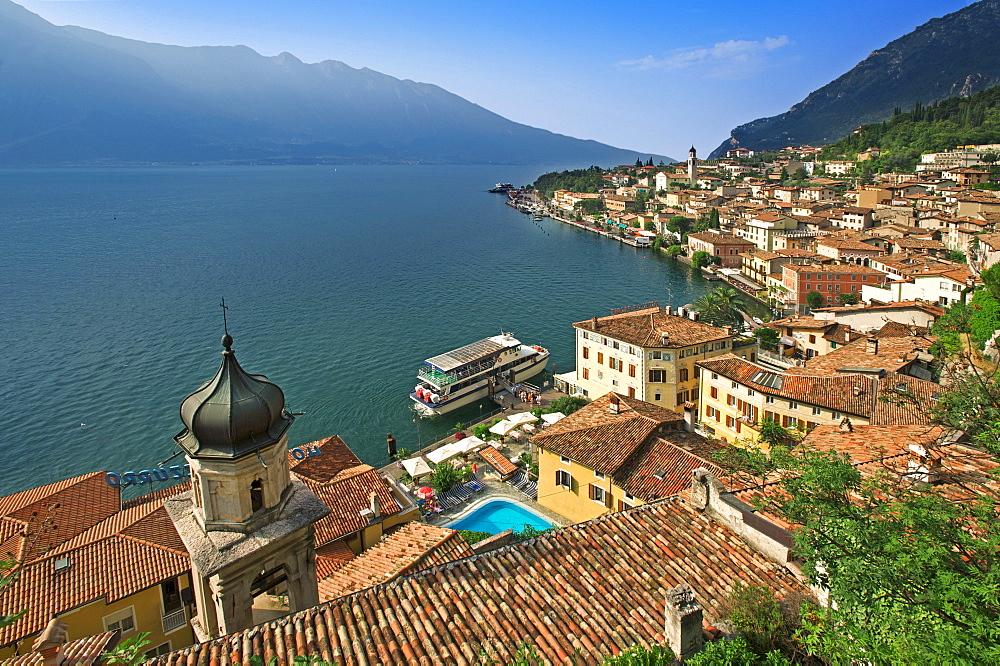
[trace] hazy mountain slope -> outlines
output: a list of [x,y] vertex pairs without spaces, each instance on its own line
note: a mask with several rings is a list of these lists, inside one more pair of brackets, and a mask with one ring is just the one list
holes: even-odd
[[926,103],[960,95],[965,96],[1000,83],[1000,0],[983,0],[943,17],[933,19],[871,54],[847,73],[816,91],[782,115],[754,120],[732,130],[731,137],[711,154],[715,158],[731,147],[742,146],[756,150],[780,148],[789,145],[830,143],[846,135],[862,124],[880,121],[891,117],[894,107],[912,108],[916,101]]
[[367,69],[355,69],[334,60],[308,65],[287,53],[267,58],[246,47],[181,47],[139,42],[76,27],[56,27],[10,1],[0,0],[0,164],[29,164],[134,161],[412,161],[466,163],[632,163],[640,154],[515,123],[436,86],[401,80]]

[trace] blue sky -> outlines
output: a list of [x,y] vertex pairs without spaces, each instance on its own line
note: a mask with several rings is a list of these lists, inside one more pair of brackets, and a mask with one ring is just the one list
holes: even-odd
[[867,54],[929,20],[970,4],[952,0],[821,0],[732,2],[727,1],[625,3],[551,0],[489,2],[292,0],[16,0],[22,5],[57,25],[73,24],[139,40],[184,45],[246,45],[267,56],[286,51],[309,63],[329,59],[407,79],[433,83],[515,121],[582,138],[594,139],[620,147],[683,158],[692,143],[705,155],[725,139],[732,126],[781,112],[864,59]]

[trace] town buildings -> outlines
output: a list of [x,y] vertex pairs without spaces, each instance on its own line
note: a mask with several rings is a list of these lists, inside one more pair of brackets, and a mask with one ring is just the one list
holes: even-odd
[[698,397],[698,386],[694,365],[696,361],[730,353],[755,358],[756,341],[737,338],[734,333],[695,320],[696,315],[685,316],[684,310],[672,311],[652,304],[645,307],[574,323],[576,343],[576,371],[560,377],[571,393],[578,392],[592,400],[612,391],[679,412],[692,409]]

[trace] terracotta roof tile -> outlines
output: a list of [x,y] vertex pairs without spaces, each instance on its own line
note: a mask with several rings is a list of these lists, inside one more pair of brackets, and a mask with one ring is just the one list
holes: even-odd
[[786,372],[793,375],[797,374],[815,376],[834,375],[845,368],[881,369],[892,372],[902,372],[916,360],[918,353],[925,353],[936,338],[910,335],[908,331],[904,336],[887,336],[877,337],[878,342],[875,352],[868,351],[870,347],[865,336],[837,349],[808,360],[804,366],[789,368]]
[[359,465],[354,467],[342,470],[330,481],[325,483],[318,483],[309,478],[302,478],[303,482],[331,509],[331,513],[315,523],[315,543],[321,545],[361,530],[369,525],[368,520],[361,515],[361,511],[370,508],[370,494],[374,491],[379,499],[382,516],[395,515],[402,510],[386,483],[372,466]]
[[482,459],[492,466],[502,478],[514,474],[517,470],[517,466],[508,459],[492,444],[481,449],[478,453]]
[[345,541],[341,540],[336,540],[315,549],[317,578],[322,579],[327,577],[348,563],[356,557],[355,553]]
[[394,579],[402,575],[474,555],[472,548],[457,531],[429,525],[416,521],[407,523],[330,575],[319,582],[320,601],[329,601]]
[[[14,624],[0,630],[0,645],[5,645],[43,630],[51,616],[103,597],[110,604],[167,579],[175,577],[190,569],[190,560],[160,500],[143,503],[115,514],[19,569],[17,579],[0,594],[0,600],[4,609],[27,609],[27,614]],[[54,560],[67,557],[70,566],[60,571],[54,571]]]
[[784,569],[760,556],[729,530],[693,510],[677,498],[615,513],[478,556],[418,572],[267,624],[161,657],[158,664],[208,663],[210,658],[226,664],[246,660],[254,653],[267,660],[272,653],[290,663],[294,655],[311,654],[346,665],[364,664],[477,663],[481,653],[508,664],[523,641],[535,646],[544,659],[562,664],[575,655],[584,663],[595,663],[628,647],[662,642],[664,592],[683,582],[691,586],[710,623],[720,620],[728,596],[736,582],[766,586],[779,598],[810,597],[810,592]]
[[[99,663],[99,658],[118,643],[122,633],[117,630],[110,632],[105,632],[68,642],[63,646],[59,656],[65,660],[60,663],[64,666],[69,666]],[[41,666],[44,662],[42,655],[36,651],[25,655],[10,658],[1,662],[2,666]]]
[[[736,381],[765,395],[776,396],[806,404],[819,406],[857,416],[868,418],[872,424],[926,424],[928,416],[926,408],[942,389],[938,384],[891,372],[886,373],[881,377],[862,374],[839,374],[828,376],[810,376],[787,373],[779,373],[731,354],[699,362],[698,366]],[[778,375],[782,380],[779,389],[753,380],[761,373],[769,376]]]
[[[602,335],[642,347],[675,348],[729,338],[732,334],[707,324],[668,314],[661,307],[648,309],[597,318],[597,325],[595,329],[593,319],[574,323],[574,327],[596,332]],[[666,341],[662,340],[664,332],[668,336]]]

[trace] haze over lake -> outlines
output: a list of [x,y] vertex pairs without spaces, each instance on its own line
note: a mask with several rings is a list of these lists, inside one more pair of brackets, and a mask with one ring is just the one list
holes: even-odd
[[548,219],[538,223],[505,205],[503,196],[485,192],[496,182],[530,183],[543,169],[519,167],[372,166],[176,167],[2,170],[0,243],[5,259],[0,266],[0,341],[4,346],[1,453],[5,462],[0,495],[99,469],[119,471],[152,467],[176,451],[171,439],[181,428],[179,401],[213,376],[220,363],[221,297],[229,304],[229,327],[239,362],[250,372],[263,374],[283,388],[290,409],[304,412],[289,432],[294,445],[339,433],[367,464],[384,464],[386,431],[411,449],[447,432],[455,421],[475,418],[479,407],[415,425],[408,396],[421,360],[506,329],[525,343],[548,347],[559,372],[573,369],[573,321],[608,313],[610,308],[653,300],[672,305],[686,304],[712,287],[687,267]]

